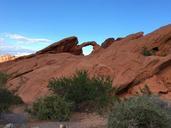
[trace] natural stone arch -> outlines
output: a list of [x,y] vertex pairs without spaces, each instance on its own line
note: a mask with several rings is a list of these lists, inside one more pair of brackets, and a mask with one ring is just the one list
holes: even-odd
[[[92,46],[92,52],[91,50],[90,54],[95,52],[97,48],[98,49],[101,47],[94,41],[90,41],[92,42],[85,42],[78,46],[78,50],[79,48],[81,50],[83,55],[84,55],[83,51],[83,47],[84,48],[88,46]],[[88,53],[88,55],[89,55],[89,54]]]

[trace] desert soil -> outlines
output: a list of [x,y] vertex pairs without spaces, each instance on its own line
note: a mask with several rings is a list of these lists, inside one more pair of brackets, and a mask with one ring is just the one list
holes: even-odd
[[68,128],[106,128],[106,121],[107,123],[106,119],[99,116],[95,114],[78,113],[76,113],[70,118],[72,119],[68,122],[39,122],[35,121],[37,122],[32,122],[28,123],[28,127],[31,128],[35,127],[44,128],[59,128],[59,125],[62,124],[66,125],[67,127]]
[[106,118],[100,116],[95,114],[79,113],[74,113],[71,118],[69,122],[65,122],[49,121],[38,121],[30,119],[23,114],[19,113],[21,114],[12,113],[14,114],[7,114],[6,117],[6,123],[5,122],[2,126],[0,123],[0,128],[1,128],[4,124],[11,123],[16,124],[14,125],[18,127],[16,128],[60,128],[58,127],[62,124],[67,126],[67,128],[106,128],[107,122]]

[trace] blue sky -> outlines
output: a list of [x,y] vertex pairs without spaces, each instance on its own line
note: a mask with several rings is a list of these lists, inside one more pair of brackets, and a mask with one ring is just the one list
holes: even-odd
[[45,47],[52,43],[65,37],[68,37],[74,35],[78,37],[80,43],[86,41],[90,41],[94,40],[101,44],[106,38],[111,37],[117,38],[123,36],[140,31],[145,31],[143,32],[148,33],[164,25],[171,23],[171,0],[0,0],[0,54],[27,54],[35,51]]

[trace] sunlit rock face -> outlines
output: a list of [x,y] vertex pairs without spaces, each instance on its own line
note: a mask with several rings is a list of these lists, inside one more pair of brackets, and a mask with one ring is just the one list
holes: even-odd
[[1,55],[0,58],[0,63],[12,60],[13,60],[17,57],[10,55]]
[[[171,24],[166,26],[162,27],[155,31],[146,35],[141,32],[128,35],[128,36],[116,39],[109,39],[101,46],[93,41],[86,42],[82,43],[78,43],[77,37],[69,37],[54,43],[46,48],[39,51],[34,54],[29,55],[20,57],[12,61],[0,64],[0,70],[9,74],[10,78],[7,83],[7,88],[17,94],[22,98],[25,103],[32,103],[38,98],[45,95],[49,94],[49,90],[47,87],[49,80],[53,78],[59,78],[63,76],[68,77],[74,74],[78,70],[87,70],[90,76],[94,75],[101,76],[106,76],[110,77],[113,81],[113,87],[118,88],[118,96],[125,97],[135,95],[142,89],[147,86],[151,92],[155,94],[159,94],[163,98],[171,100]],[[93,46],[93,50],[91,54],[87,56],[82,55],[82,48],[90,45]]]

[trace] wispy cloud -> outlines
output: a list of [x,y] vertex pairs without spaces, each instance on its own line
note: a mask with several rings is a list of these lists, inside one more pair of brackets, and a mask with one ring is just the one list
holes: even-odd
[[24,36],[20,34],[3,33],[0,33],[0,55],[8,54],[20,56],[21,55],[27,55],[33,53],[38,50],[39,50],[39,48],[46,46],[48,46],[52,41],[48,39],[42,38],[32,38],[25,36]]
[[10,45],[6,44],[4,44],[0,46],[0,55],[9,54],[17,56],[26,55],[30,54],[35,52],[35,51],[28,49],[23,48],[19,46]]
[[17,56],[26,55],[30,54],[35,52],[35,51],[28,49],[20,47],[22,46],[17,45],[13,45],[6,43],[4,39],[2,38],[0,38],[0,55],[3,55],[8,54]]
[[6,33],[5,36],[10,39],[21,42],[26,43],[50,43],[51,41],[52,40],[41,38],[32,38],[28,37],[18,34],[14,34]]

